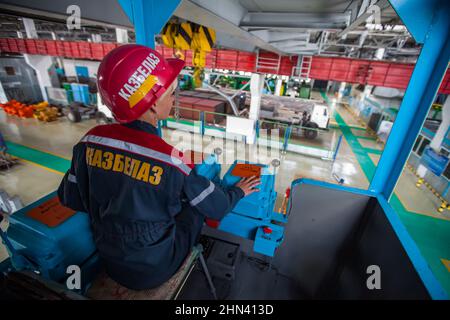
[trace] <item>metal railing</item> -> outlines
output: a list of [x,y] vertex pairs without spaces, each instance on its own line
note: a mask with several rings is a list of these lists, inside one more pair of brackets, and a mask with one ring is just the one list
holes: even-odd
[[[317,128],[313,128],[297,125],[290,125],[277,121],[261,119],[256,122],[256,135],[257,143],[279,149],[284,152],[288,151],[329,160],[335,159],[339,148],[338,141],[341,133],[339,128],[331,128],[325,129]],[[183,130],[197,134],[227,138],[227,118],[228,114],[214,112],[204,111],[178,106],[175,109],[179,112],[173,112],[168,119],[162,122],[162,126],[171,129]],[[243,135],[241,141],[245,141]],[[236,134],[232,136],[236,139]]]

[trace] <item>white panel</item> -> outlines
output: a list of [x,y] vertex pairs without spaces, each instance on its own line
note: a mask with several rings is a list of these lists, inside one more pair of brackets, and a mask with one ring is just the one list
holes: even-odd
[[88,68],[89,76],[92,77],[96,77],[97,75],[97,71],[100,64],[100,62],[96,61],[83,60],[63,59],[65,74],[66,72],[66,76],[73,77],[77,76],[76,75],[75,66],[85,66]]
[[254,131],[255,125],[255,121],[251,119],[242,118],[231,116],[227,116],[227,122],[226,131],[227,133],[238,134],[246,136],[252,135]]

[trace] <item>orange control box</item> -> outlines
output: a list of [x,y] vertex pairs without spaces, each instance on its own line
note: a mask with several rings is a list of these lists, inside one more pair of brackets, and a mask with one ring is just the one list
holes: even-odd
[[237,163],[239,164],[236,164],[231,173],[233,176],[244,177],[248,177],[255,176],[260,177],[261,175],[261,167],[257,165],[251,164],[243,164]]
[[77,212],[64,206],[60,203],[59,198],[55,196],[29,211],[26,215],[31,218],[40,222],[50,227],[55,227],[59,225],[74,215]]

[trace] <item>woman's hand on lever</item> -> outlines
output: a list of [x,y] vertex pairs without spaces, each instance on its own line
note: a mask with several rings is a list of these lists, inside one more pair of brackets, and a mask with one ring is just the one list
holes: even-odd
[[260,177],[256,176],[251,176],[253,177],[249,177],[241,179],[236,185],[236,187],[239,187],[244,192],[245,196],[247,196],[255,192],[259,191],[259,189],[254,187],[260,185],[261,181]]

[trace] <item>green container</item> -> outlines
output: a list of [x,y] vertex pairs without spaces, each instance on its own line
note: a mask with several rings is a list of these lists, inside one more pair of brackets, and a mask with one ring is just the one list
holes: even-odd
[[65,90],[66,90],[67,94],[67,99],[69,103],[70,103],[74,101],[73,90],[72,92],[71,84],[69,83],[63,83],[62,85]]
[[301,86],[299,90],[299,97],[305,99],[310,99],[311,91],[311,90],[310,86]]

